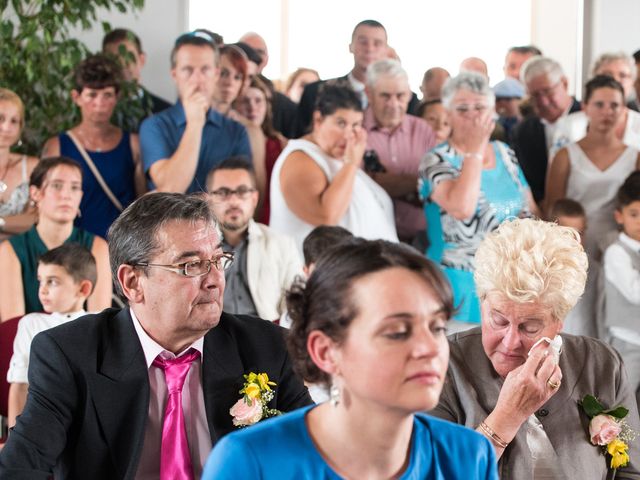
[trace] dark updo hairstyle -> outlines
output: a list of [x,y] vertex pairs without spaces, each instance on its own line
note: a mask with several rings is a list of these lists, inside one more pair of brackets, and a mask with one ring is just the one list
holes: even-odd
[[585,96],[583,101],[586,103],[588,102],[595,91],[602,88],[609,88],[614,89],[619,91],[623,99],[623,105],[624,103],[624,97],[625,99],[624,89],[620,83],[612,77],[608,75],[596,75],[586,83],[585,88]]
[[[358,314],[358,307],[353,300],[353,286],[356,281],[366,275],[397,267],[404,268],[418,274],[429,284],[442,306],[445,315],[450,318],[454,311],[452,289],[444,275],[435,264],[410,247],[381,240],[369,241],[361,239],[356,239],[335,246],[320,257],[315,269],[305,284],[302,279],[298,279],[287,294],[287,307],[292,323],[287,339],[288,347],[296,372],[309,382],[330,384],[330,376],[315,365],[307,352],[307,340],[311,332],[317,330],[322,332],[338,344],[342,343],[346,337],[350,323]],[[394,288],[403,288],[402,285],[389,285],[392,294]]]
[[33,170],[30,177],[29,185],[41,189],[48,173],[53,169],[61,165],[69,166],[78,170],[82,179],[82,168],[78,162],[68,157],[62,156],[50,157],[41,159],[36,165]]
[[323,117],[334,114],[337,110],[342,109],[353,110],[359,112],[363,111],[362,105],[359,97],[353,89],[344,81],[329,81],[321,85],[316,101],[314,111],[318,111]]
[[84,88],[101,89],[109,87],[115,87],[116,93],[120,90],[123,79],[122,69],[120,64],[111,56],[100,53],[88,57],[77,65],[74,72],[74,88],[79,94]]

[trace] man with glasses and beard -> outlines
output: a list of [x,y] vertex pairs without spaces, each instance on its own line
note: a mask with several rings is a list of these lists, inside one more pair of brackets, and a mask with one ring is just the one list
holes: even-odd
[[223,236],[223,250],[234,252],[234,264],[225,272],[226,284],[224,296],[225,311],[234,314],[244,314],[258,316],[267,320],[277,320],[284,311],[283,299],[285,291],[289,289],[295,277],[302,274],[302,263],[295,244],[292,238],[275,232],[265,225],[255,222],[253,218],[259,199],[254,171],[250,163],[241,157],[232,157],[222,162],[209,173],[207,184],[211,208],[219,221]]

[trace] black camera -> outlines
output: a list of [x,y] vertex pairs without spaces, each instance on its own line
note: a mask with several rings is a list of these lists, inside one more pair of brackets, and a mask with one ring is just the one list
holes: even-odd
[[365,171],[369,173],[382,173],[387,172],[385,168],[381,163],[378,156],[377,152],[374,150],[366,150],[363,157],[364,167]]

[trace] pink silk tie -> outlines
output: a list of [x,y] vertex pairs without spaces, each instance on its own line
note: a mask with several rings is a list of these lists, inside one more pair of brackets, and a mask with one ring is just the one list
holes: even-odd
[[174,359],[165,359],[159,356],[153,361],[153,365],[164,370],[168,393],[168,398],[163,421],[160,468],[160,480],[193,480],[194,476],[185,425],[181,394],[186,376],[192,363],[201,355],[198,351],[191,350],[187,353]]

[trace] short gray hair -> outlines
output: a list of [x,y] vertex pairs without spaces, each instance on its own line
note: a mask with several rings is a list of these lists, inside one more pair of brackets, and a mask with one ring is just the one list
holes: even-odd
[[621,52],[611,52],[605,53],[597,57],[593,64],[592,69],[592,76],[596,76],[601,68],[605,65],[612,62],[620,60],[627,62],[633,79],[635,80],[637,71],[636,72],[635,62],[632,56],[629,55],[624,52],[620,51]]
[[110,227],[108,235],[110,266],[117,293],[124,298],[122,288],[118,281],[117,274],[119,266],[124,264],[131,265],[150,262],[157,253],[160,247],[158,243],[158,231],[170,221],[187,221],[193,223],[202,221],[209,224],[219,232],[218,223],[208,204],[207,197],[203,194],[182,194],[174,193],[154,192],[142,196],[125,209]]
[[489,85],[488,80],[485,76],[473,71],[463,71],[456,76],[448,79],[442,87],[442,104],[446,109],[450,109],[453,98],[459,90],[466,90],[486,97],[491,106],[495,105],[495,95]]
[[373,63],[367,68],[366,75],[366,85],[373,88],[379,79],[383,77],[401,78],[406,79],[408,84],[408,75],[401,65],[399,61],[392,59],[383,59]]
[[548,57],[540,56],[532,56],[523,65],[521,69],[521,81],[526,86],[531,79],[544,75],[547,76],[550,82],[554,84],[560,81],[565,74],[560,63]]

